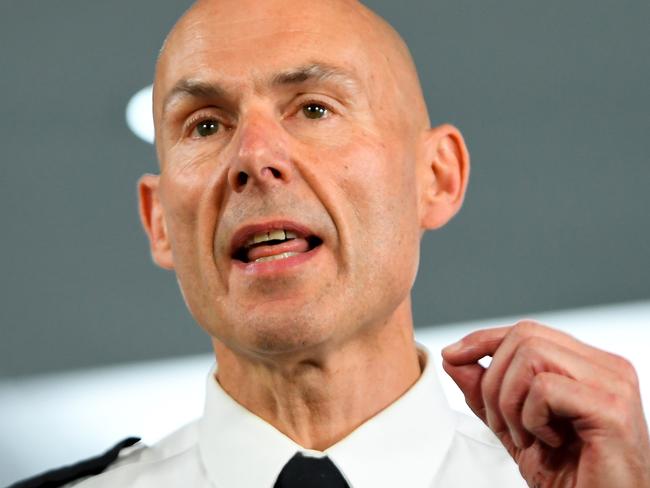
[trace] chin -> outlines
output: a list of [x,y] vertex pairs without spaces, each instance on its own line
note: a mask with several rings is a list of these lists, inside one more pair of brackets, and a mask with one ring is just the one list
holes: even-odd
[[248,350],[254,354],[265,355],[273,355],[291,353],[310,349],[326,342],[335,332],[320,315],[319,320],[314,320],[313,316],[303,310],[296,315],[294,308],[290,313],[276,313],[272,315],[255,313],[248,313],[244,320],[239,321],[233,330],[231,342],[241,349]]

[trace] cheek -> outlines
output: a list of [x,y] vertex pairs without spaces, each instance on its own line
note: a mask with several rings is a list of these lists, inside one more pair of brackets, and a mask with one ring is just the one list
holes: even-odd
[[350,147],[340,160],[345,161],[336,176],[337,185],[342,193],[341,198],[347,207],[345,214],[351,223],[349,232],[353,250],[357,255],[357,262],[363,263],[365,268],[375,268],[381,264],[389,272],[413,275],[417,266],[419,247],[419,227],[417,217],[417,200],[414,158],[401,145],[367,140],[362,144]]
[[[402,234],[406,231],[411,232],[417,223],[415,211],[417,207],[415,169],[414,160],[400,147],[391,149],[385,144],[378,142],[373,144],[367,144],[362,147],[352,148],[340,159],[345,161],[336,177],[337,183],[358,220],[358,224],[363,227],[368,227],[368,231],[375,233],[386,227],[400,230]],[[389,233],[387,237],[395,237]]]
[[161,177],[161,194],[163,198],[165,209],[166,222],[170,230],[170,237],[174,243],[185,240],[188,236],[188,229],[196,224],[198,207],[203,191],[202,185],[196,175],[178,172],[173,169],[165,172]]
[[212,238],[218,210],[214,204],[214,167],[195,160],[184,165],[168,166],[161,177],[161,194],[163,198],[166,219],[173,255],[175,271],[183,297],[190,312],[199,324],[209,323],[212,297],[220,295],[215,288],[214,269],[209,263],[213,263],[212,247]]
[[202,236],[206,229],[200,229],[206,222],[200,216],[204,201],[211,196],[210,191],[212,182],[211,171],[207,164],[200,164],[199,160],[195,159],[187,163],[183,164],[170,163],[161,176],[161,193],[164,204],[165,215],[177,272],[180,276],[188,269],[188,265],[193,263],[198,259],[201,248]]

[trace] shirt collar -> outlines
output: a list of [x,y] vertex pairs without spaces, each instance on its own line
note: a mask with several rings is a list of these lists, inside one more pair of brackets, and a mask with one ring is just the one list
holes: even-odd
[[426,486],[431,483],[450,445],[455,429],[455,418],[448,405],[427,350],[418,346],[424,369],[417,382],[395,402],[360,426],[339,442],[322,452],[305,449],[233,400],[220,386],[215,378],[216,365],[208,376],[205,409],[199,428],[199,442],[201,457],[208,476],[215,486],[221,488],[239,487],[244,488],[272,487],[283,466],[298,451],[317,457],[327,455],[341,471],[352,488],[410,486]]

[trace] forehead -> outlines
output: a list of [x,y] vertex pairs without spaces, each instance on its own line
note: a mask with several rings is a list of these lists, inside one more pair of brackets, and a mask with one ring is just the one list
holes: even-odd
[[331,66],[339,66],[365,82],[377,65],[373,51],[372,28],[364,17],[342,4],[320,0],[316,2],[305,1],[305,5],[313,8],[291,8],[291,2],[255,2],[256,8],[247,8],[245,0],[235,9],[226,8],[229,2],[205,2],[180,20],[167,41],[158,66],[156,81],[157,91],[166,91],[181,78],[216,78],[233,84],[251,82],[297,66],[304,66],[316,61]]

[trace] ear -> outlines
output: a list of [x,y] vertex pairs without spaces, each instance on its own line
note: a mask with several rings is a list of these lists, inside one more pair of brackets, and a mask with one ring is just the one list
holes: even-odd
[[138,183],[139,205],[140,218],[145,231],[149,239],[152,259],[160,267],[166,269],[173,269],[173,258],[162,206],[159,197],[159,175],[146,174],[141,177]]
[[461,208],[466,191],[470,168],[468,151],[460,131],[452,125],[445,124],[428,130],[425,136],[421,162],[418,162],[418,171],[420,226],[425,230],[432,230],[444,226]]

